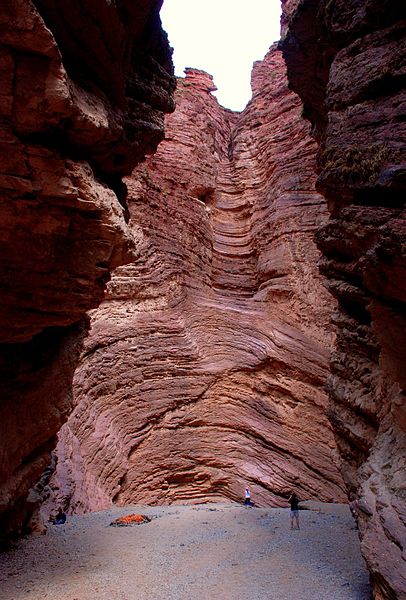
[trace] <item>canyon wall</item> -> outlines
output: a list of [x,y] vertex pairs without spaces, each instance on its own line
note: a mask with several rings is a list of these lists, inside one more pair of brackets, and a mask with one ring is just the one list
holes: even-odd
[[137,241],[127,224],[126,189],[122,179],[146,153],[153,151],[163,136],[163,113],[172,110],[175,83],[166,35],[161,28],[159,16],[160,3],[153,0],[135,3],[130,0],[81,2],[40,0],[6,0],[0,7],[0,287],[0,361],[1,383],[0,410],[0,541],[11,532],[19,532],[34,507],[26,500],[28,491],[50,460],[50,451],[55,445],[57,432],[72,408],[72,379],[87,328],[86,311],[100,304],[111,269],[132,259],[137,251]]
[[326,196],[331,218],[318,234],[318,245],[324,256],[321,266],[330,290],[338,300],[339,308],[334,317],[337,330],[336,348],[331,361],[330,414],[342,461],[342,471],[358,518],[363,552],[371,572],[375,598],[406,599],[406,411],[405,394],[406,324],[405,320],[406,282],[405,255],[406,228],[404,207],[406,176],[405,148],[406,80],[406,18],[404,2],[370,0],[363,2],[288,0],[284,5],[282,49],[287,63],[290,86],[302,97],[305,113],[312,122],[314,134],[319,142],[317,189]]
[[211,92],[215,89],[211,76],[190,68],[178,82],[175,112],[166,118],[166,135],[156,154],[136,169],[128,180],[130,223],[139,251],[133,263],[117,269],[108,285],[107,298],[91,315],[91,329],[74,382],[77,406],[59,435],[57,469],[52,481],[53,501],[74,513],[99,509],[115,504],[241,500],[245,485],[250,485],[255,505],[285,506],[290,489],[295,488],[301,498],[344,501],[343,483],[335,463],[335,444],[325,412],[327,399],[324,389],[333,337],[329,319],[335,301],[323,286],[316,264],[320,257],[313,239],[315,230],[326,222],[327,211],[323,197],[314,190],[316,144],[310,137],[308,123],[302,119],[300,98],[288,90],[285,66],[280,52],[273,47],[263,61],[255,64],[252,77],[253,98],[243,113],[234,113],[220,106]]

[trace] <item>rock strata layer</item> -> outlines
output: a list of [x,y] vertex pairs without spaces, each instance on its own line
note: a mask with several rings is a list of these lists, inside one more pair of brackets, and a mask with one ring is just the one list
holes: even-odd
[[93,2],[10,0],[2,3],[0,10],[0,309],[0,359],[1,381],[0,419],[0,538],[9,531],[20,529],[27,512],[26,493],[49,461],[49,451],[55,443],[55,435],[72,407],[71,382],[85,330],[84,313],[99,304],[112,269],[132,259],[136,250],[136,240],[127,225],[125,189],[122,179],[145,154],[154,150],[163,135],[163,113],[173,109],[172,93],[175,85],[166,34],[162,31],[158,14],[160,3],[152,0],[135,4],[129,0]]
[[376,1],[360,2],[293,0],[285,3],[283,52],[287,63],[290,86],[301,96],[320,146],[318,160],[319,176],[317,186],[327,199],[330,212],[329,222],[318,232],[318,246],[323,251],[322,271],[327,278],[329,288],[338,300],[339,308],[334,318],[338,332],[330,385],[330,416],[338,443],[343,466],[342,470],[358,517],[363,552],[372,575],[375,597],[379,599],[405,599],[406,595],[406,410],[405,394],[406,324],[405,318],[406,288],[405,250],[406,228],[404,203],[406,178],[405,126],[406,104],[405,82],[406,66],[406,17],[404,3],[395,1]]
[[139,250],[136,261],[115,271],[102,306],[91,313],[92,327],[74,383],[77,406],[59,435],[57,470],[52,482],[54,500],[76,513],[118,504],[241,500],[245,485],[250,485],[255,505],[285,505],[288,492],[295,487],[301,498],[344,501],[343,484],[335,463],[335,444],[325,412],[327,399],[323,387],[328,375],[328,360],[333,337],[329,322],[334,301],[323,285],[316,266],[319,256],[313,238],[315,230],[326,222],[327,211],[323,197],[315,191],[315,142],[311,139],[307,122],[302,119],[300,98],[288,90],[284,63],[280,52],[272,48],[263,62],[255,63],[252,77],[253,97],[243,114],[234,113],[220,106],[211,92],[215,89],[211,76],[190,68],[178,82],[176,111],[166,119],[166,136],[156,153],[128,179],[130,222]]

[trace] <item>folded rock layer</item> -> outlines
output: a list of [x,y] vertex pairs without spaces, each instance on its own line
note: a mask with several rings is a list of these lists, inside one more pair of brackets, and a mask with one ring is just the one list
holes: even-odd
[[317,187],[328,200],[330,219],[318,234],[318,246],[323,253],[322,272],[327,278],[329,288],[338,300],[339,308],[334,318],[337,328],[336,348],[332,358],[332,377],[330,383],[330,415],[343,465],[343,474],[358,517],[363,553],[372,574],[375,598],[392,600],[406,597],[406,408],[405,395],[406,323],[405,319],[406,287],[405,251],[406,231],[405,195],[406,35],[405,7],[403,2],[370,0],[363,2],[290,0],[285,2],[283,51],[287,64],[290,85],[301,97],[320,147],[318,158],[319,177]]
[[307,122],[302,119],[300,98],[288,90],[284,61],[274,46],[263,61],[255,64],[252,76],[253,98],[241,115],[222,108],[211,93],[215,88],[211,77],[200,70],[186,69],[186,77],[178,80],[175,112],[166,119],[166,135],[157,152],[128,178],[130,222],[139,252],[135,262],[117,269],[108,285],[107,299],[91,315],[92,327],[74,383],[77,406],[59,436],[57,469],[52,483],[55,501],[76,512],[100,509],[112,504],[241,500],[245,485],[250,485],[255,505],[285,505],[289,492],[294,487],[301,498],[344,501],[343,483],[335,462],[335,444],[325,412],[327,399],[323,387],[328,375],[328,360],[333,337],[329,322],[334,300],[324,287],[316,266],[319,256],[313,238],[315,230],[326,222],[327,211],[323,197],[315,191],[315,142],[311,139]]
[[175,84],[166,34],[162,31],[158,13],[161,3],[153,0],[133,4],[131,0],[79,2],[39,0],[11,0],[2,4],[0,10],[0,287],[0,361],[1,383],[0,418],[0,536],[20,529],[29,511],[26,502],[27,492],[49,461],[49,451],[55,446],[55,436],[72,407],[71,381],[86,330],[85,313],[100,304],[111,269],[132,259],[136,250],[136,241],[127,224],[125,189],[122,179],[146,153],[153,151],[163,136],[163,113],[174,109],[172,96]]

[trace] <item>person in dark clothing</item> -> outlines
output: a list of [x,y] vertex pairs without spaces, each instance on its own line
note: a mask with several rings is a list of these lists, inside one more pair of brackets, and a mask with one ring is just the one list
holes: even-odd
[[[292,492],[292,493],[288,501],[291,507],[290,518],[291,516],[291,529],[300,529],[299,522],[299,500],[295,492]],[[296,527],[293,526],[296,521]]]
[[64,524],[66,521],[66,515],[63,511],[62,508],[59,508],[58,512],[55,517],[55,524]]
[[251,493],[248,487],[245,490],[245,498],[244,503],[245,507],[251,507]]

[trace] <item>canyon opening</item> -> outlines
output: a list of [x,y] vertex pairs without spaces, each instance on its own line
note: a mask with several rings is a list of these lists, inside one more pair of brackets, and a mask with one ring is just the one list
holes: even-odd
[[[1,199],[1,344],[0,461],[1,598],[122,598],[264,598],[383,599],[406,599],[406,545],[405,270],[405,11],[401,1],[283,0],[280,38],[252,68],[252,97],[242,112],[224,108],[213,94],[216,81],[197,64],[175,78],[168,38],[160,19],[160,1],[10,0],[1,9],[0,173]],[[289,518],[292,491],[299,496],[300,532]],[[67,521],[60,526],[45,523],[61,507]],[[64,562],[57,578],[51,571]]]

